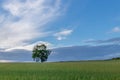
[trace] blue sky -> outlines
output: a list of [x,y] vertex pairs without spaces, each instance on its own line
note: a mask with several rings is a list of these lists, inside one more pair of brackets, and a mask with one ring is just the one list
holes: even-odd
[[85,40],[89,40],[93,39],[97,40],[102,39],[107,39],[112,38],[119,37],[120,32],[119,21],[120,23],[119,16],[120,11],[119,8],[120,8],[119,3],[120,2],[119,0],[113,1],[109,1],[109,4],[108,1],[103,1],[105,0],[100,1],[92,0],[78,0],[80,1],[75,0],[71,0],[71,3],[70,1],[67,7],[67,9],[64,14],[65,15],[60,16],[60,18],[51,25],[56,27],[54,29],[57,31],[61,31],[65,29],[72,30],[73,30],[71,34],[67,36],[67,38],[59,41],[52,38],[51,42],[56,42],[56,44],[75,45],[82,45],[86,44],[82,42]]
[[[42,0],[0,0],[0,33],[1,31],[0,38],[0,50],[2,56],[4,56],[0,58],[1,61],[9,61],[9,58],[4,58],[8,55],[5,56],[4,53],[10,53],[17,50],[24,50],[31,51],[34,45],[38,44],[39,43],[45,43],[49,48],[53,49],[58,48],[56,49],[63,47],[69,47],[70,49],[75,46],[79,46],[78,50],[80,50],[82,46],[88,45],[94,48],[93,46],[97,46],[95,47],[101,46],[100,48],[103,46],[111,45],[115,46],[115,45],[120,43],[120,36],[119,38],[120,32],[120,4],[119,6],[120,1],[118,0],[69,0],[63,1],[65,0],[48,0],[50,1]],[[120,54],[119,50],[116,54],[116,52],[113,52],[117,50],[115,50],[109,55],[113,55],[115,54],[119,55]],[[91,53],[95,52],[92,49],[90,53]],[[58,50],[56,51],[59,51],[55,53],[57,53],[62,52]],[[90,52],[85,52],[85,54],[86,54]],[[71,60],[75,60],[72,57]],[[17,55],[19,53],[16,53],[16,57]],[[87,51],[86,46],[85,49]],[[75,54],[70,53],[73,55]],[[104,54],[104,49],[103,52]],[[23,54],[24,56],[24,51]]]

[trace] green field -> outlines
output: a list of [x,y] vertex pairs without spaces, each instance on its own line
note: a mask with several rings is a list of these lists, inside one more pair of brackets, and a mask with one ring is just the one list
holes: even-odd
[[120,80],[120,62],[119,60],[116,60],[112,61],[92,61],[70,62],[64,62],[48,63],[0,63],[0,80]]

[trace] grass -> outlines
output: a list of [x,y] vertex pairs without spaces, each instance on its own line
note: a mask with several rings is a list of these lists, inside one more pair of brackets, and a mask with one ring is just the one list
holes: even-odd
[[112,61],[91,61],[75,62],[64,62],[48,63],[0,63],[0,80],[120,80],[120,60],[114,60]]

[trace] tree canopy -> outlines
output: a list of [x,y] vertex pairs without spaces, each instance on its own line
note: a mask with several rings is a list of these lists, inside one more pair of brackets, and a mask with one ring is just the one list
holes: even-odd
[[39,62],[41,59],[41,62],[43,62],[47,61],[49,54],[50,56],[51,50],[48,50],[46,45],[44,44],[36,44],[38,45],[34,46],[33,50],[32,57],[34,61]]

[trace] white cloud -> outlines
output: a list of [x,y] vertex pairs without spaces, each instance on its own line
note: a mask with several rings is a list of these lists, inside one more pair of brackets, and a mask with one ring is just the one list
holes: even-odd
[[11,62],[15,62],[11,60],[0,60],[0,64],[2,61],[3,63],[6,62],[6,63]]
[[23,46],[18,46],[7,49],[4,50],[4,52],[8,52],[16,49],[20,49],[32,51],[34,46],[38,44],[45,44],[48,48],[48,49],[53,47],[53,44],[48,42],[40,41],[37,42]]
[[120,32],[120,27],[114,27],[112,30],[112,32],[116,33]]
[[20,0],[5,0],[1,6],[4,11],[7,11],[0,14],[0,23],[3,23],[1,24],[0,25],[0,48],[4,48],[6,49],[18,47],[23,46],[29,45],[29,41],[30,41],[39,37],[39,38],[44,37],[48,35],[47,33],[49,32],[45,31],[45,27],[44,25],[53,20],[58,16],[61,14],[61,0],[52,0],[48,1],[44,0],[26,0],[23,2]]
[[53,35],[55,36],[57,40],[60,40],[67,39],[65,38],[73,32],[73,30],[64,29],[66,30],[63,30]]
[[0,24],[4,21],[5,17],[4,15],[0,15]]

